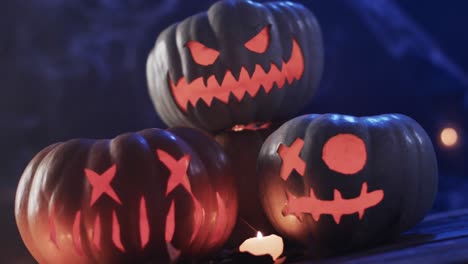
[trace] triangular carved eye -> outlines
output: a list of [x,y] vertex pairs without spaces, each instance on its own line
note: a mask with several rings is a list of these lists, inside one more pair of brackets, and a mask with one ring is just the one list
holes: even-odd
[[212,64],[215,62],[219,55],[219,51],[216,50],[205,46],[205,45],[197,41],[189,41],[184,45],[189,48],[192,57],[195,62],[200,65],[207,66]]
[[256,35],[244,44],[245,47],[250,50],[257,53],[264,53],[267,49],[269,45],[270,41],[270,25],[267,25]]

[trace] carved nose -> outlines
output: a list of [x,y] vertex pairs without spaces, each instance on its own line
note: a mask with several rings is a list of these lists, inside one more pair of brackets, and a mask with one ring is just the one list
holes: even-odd
[[367,158],[366,146],[363,140],[354,134],[338,134],[338,135],[331,137],[324,145],[322,153],[322,158],[325,163],[331,170],[347,175],[351,175],[355,174],[364,168]]

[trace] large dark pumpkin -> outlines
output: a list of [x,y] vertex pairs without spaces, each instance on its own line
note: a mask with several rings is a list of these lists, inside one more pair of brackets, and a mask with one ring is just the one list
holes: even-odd
[[150,94],[156,109],[163,121],[169,126],[194,126],[210,131],[215,131],[230,128],[236,125],[275,120],[289,119],[308,102],[318,86],[322,71],[323,55],[321,32],[314,15],[302,5],[288,2],[257,3],[243,0],[226,0],[215,3],[207,12],[197,14],[169,27],[160,34],[147,62],[147,77]]
[[17,190],[15,211],[18,228],[27,247],[39,263],[165,263],[173,261],[179,257],[196,258],[219,249],[227,239],[235,223],[237,212],[237,194],[228,160],[220,146],[206,134],[193,129],[174,129],[168,130],[148,129],[135,133],[123,134],[112,140],[96,140],[76,139],[50,146],[39,153],[30,163],[24,172]]
[[235,176],[238,193],[239,208],[238,219],[234,229],[228,241],[228,247],[238,247],[246,238],[256,237],[257,231],[261,231],[265,236],[274,233],[274,229],[265,214],[260,201],[258,193],[258,178],[256,174],[257,159],[261,148],[264,142],[269,135],[280,126],[277,124],[269,124],[262,127],[256,127],[254,124],[247,127],[236,127],[234,131],[225,131],[216,135],[215,140],[220,144],[231,161],[233,172]]
[[285,123],[266,140],[259,155],[258,170],[262,203],[267,215],[276,229],[287,238],[300,242],[309,247],[309,253],[316,255],[326,255],[378,243],[398,234],[419,222],[431,208],[437,189],[437,162],[431,141],[423,129],[413,120],[403,115],[393,114],[361,118],[334,114],[316,115],[312,114],[298,117]]

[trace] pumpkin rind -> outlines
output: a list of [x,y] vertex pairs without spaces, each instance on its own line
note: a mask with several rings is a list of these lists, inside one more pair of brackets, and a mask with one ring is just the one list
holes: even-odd
[[[224,244],[234,225],[237,214],[237,195],[229,162],[220,146],[206,134],[193,129],[178,128],[170,130],[151,129],[121,135],[112,140],[89,140],[79,139],[53,145],[40,152],[30,163],[24,172],[17,190],[15,208],[16,220],[21,235],[27,247],[39,263],[141,263],[151,261],[166,263],[176,260],[180,253],[180,258],[197,258],[217,250]],[[180,176],[181,171],[167,166],[178,160],[186,167],[187,181],[176,182],[171,173],[176,173]],[[167,221],[171,208],[175,221],[173,225]],[[94,192],[100,193],[98,198],[93,201]],[[226,207],[221,210],[219,201]],[[172,232],[169,241],[165,237]],[[190,160],[184,164],[184,157]],[[195,219],[201,219],[198,226]],[[169,225],[175,229],[168,231]]]
[[[412,119],[404,115],[392,114],[363,118],[333,114],[316,115],[312,114],[295,118],[285,123],[267,139],[261,150],[258,161],[258,172],[262,204],[267,215],[275,228],[287,238],[300,242],[307,246],[311,255],[333,254],[381,242],[406,230],[418,223],[431,208],[437,189],[437,161],[431,141],[423,129]],[[347,152],[354,145],[351,153],[362,153],[359,142],[349,136],[341,138],[352,141],[329,141],[343,135],[351,135],[362,140],[367,154],[365,164],[359,159],[349,166],[338,169],[329,165],[335,161],[324,155],[335,144],[347,145]],[[286,159],[296,164],[289,164],[288,175],[282,177],[281,169]],[[358,207],[355,212],[349,208],[332,209],[340,204]],[[294,142],[302,141],[298,152],[293,149]],[[305,167],[301,172],[300,160],[304,161]],[[285,158],[287,154],[294,155],[289,158]],[[284,147],[292,152],[286,153]],[[308,204],[316,204],[315,208]]]
[[[224,0],[213,4],[207,12],[196,14],[179,23],[173,24],[160,34],[147,60],[147,76],[149,91],[155,107],[159,115],[168,126],[189,126],[198,127],[208,131],[218,131],[230,128],[236,125],[277,120],[289,119],[307,103],[316,90],[321,77],[323,65],[323,52],[321,32],[314,15],[305,7],[297,3],[285,2],[258,3],[241,0]],[[295,80],[281,86],[277,83],[272,86],[265,84],[256,89],[248,79],[260,72],[259,67],[270,76],[274,75],[271,69],[275,68],[287,75],[297,73]],[[269,44],[265,51],[260,47],[256,51],[249,50],[248,41],[266,27],[269,28]],[[197,49],[188,49],[194,41],[203,44],[209,52],[199,56],[204,56],[208,59],[204,65],[198,64],[193,52],[202,52],[199,44],[195,45]],[[185,92],[196,96],[189,102],[179,98],[173,93],[185,87],[178,85],[185,82],[194,84]],[[300,49],[303,66],[292,64],[288,71],[281,65],[293,58],[293,51]],[[232,90],[224,83],[239,82]],[[293,67],[303,67],[302,71]],[[264,77],[262,81],[274,77]]]
[[256,172],[257,160],[261,148],[266,138],[280,125],[275,123],[266,125],[259,129],[253,125],[238,131],[225,131],[218,134],[213,138],[220,144],[231,161],[238,191],[239,209],[237,222],[233,231],[227,243],[231,247],[237,247],[245,240],[255,236],[259,230],[266,236],[275,232],[264,212],[260,201],[259,192],[259,184]]

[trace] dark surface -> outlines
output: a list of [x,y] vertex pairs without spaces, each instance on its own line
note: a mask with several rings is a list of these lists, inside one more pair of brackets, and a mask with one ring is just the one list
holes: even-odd
[[[145,76],[145,60],[159,32],[171,24],[197,12],[207,9],[214,0],[137,0],[133,1],[113,0],[31,0],[9,0],[1,2],[0,15],[0,166],[0,257],[0,263],[28,263],[23,246],[15,227],[13,213],[13,196],[22,170],[37,152],[51,143],[77,137],[109,138],[124,132],[163,126],[155,113],[147,92]],[[323,30],[325,47],[325,72],[319,93],[302,113],[336,112],[353,115],[371,115],[389,112],[398,112],[413,117],[427,130],[436,147],[440,171],[439,191],[433,211],[444,211],[468,207],[468,141],[466,135],[468,124],[467,76],[468,66],[467,1],[442,2],[435,0],[426,1],[382,0],[300,0],[315,12]],[[440,128],[451,124],[461,131],[462,140],[458,147],[450,150],[441,147],[437,138]]]

